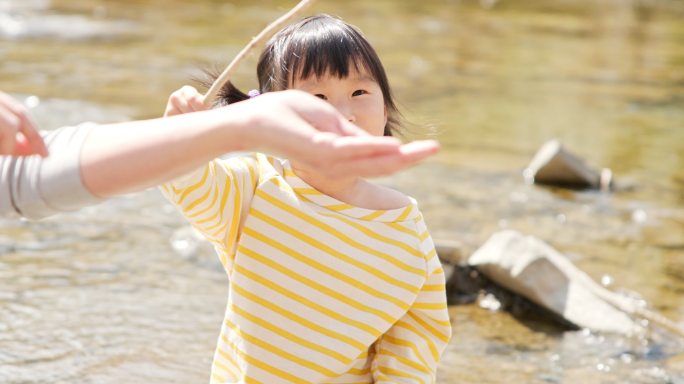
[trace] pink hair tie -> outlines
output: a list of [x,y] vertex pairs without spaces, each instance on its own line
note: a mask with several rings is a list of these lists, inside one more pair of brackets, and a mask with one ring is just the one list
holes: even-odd
[[259,96],[260,94],[259,90],[255,89],[253,89],[249,91],[248,94],[249,97],[252,98]]

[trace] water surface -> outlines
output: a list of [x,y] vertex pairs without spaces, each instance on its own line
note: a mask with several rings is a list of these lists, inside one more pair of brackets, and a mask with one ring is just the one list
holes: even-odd
[[[580,0],[478,1],[319,1],[314,10],[336,14],[361,27],[381,55],[414,137],[436,135],[445,150],[416,169],[382,180],[418,198],[434,237],[459,240],[470,253],[496,231],[509,227],[549,242],[597,280],[610,283],[610,288],[641,298],[648,306],[679,322],[684,319],[684,21],[684,3],[677,1]],[[194,237],[178,214],[153,190],[36,223],[0,220],[0,383],[31,383],[206,382],[226,299],[227,281],[208,246]],[[0,88],[28,101],[42,127],[49,129],[86,120],[108,122],[160,116],[169,94],[200,73],[201,66],[225,65],[258,30],[289,8],[293,2],[141,0],[0,0]],[[439,383],[684,383],[684,343],[657,327],[645,339],[565,331],[544,322],[525,321],[475,305],[451,307],[454,335],[440,368]],[[613,193],[569,191],[526,185],[520,173],[541,143],[555,137],[594,166],[612,168],[617,178],[637,186],[630,190]],[[237,84],[247,89],[254,87],[254,56],[238,69]]]

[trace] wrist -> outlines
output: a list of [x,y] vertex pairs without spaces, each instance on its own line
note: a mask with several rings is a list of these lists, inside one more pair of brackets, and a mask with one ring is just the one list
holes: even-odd
[[229,136],[223,142],[230,147],[229,151],[254,151],[259,149],[264,141],[269,125],[264,123],[264,114],[254,109],[250,103],[237,103],[220,109],[216,111],[221,113],[223,120],[223,131]]

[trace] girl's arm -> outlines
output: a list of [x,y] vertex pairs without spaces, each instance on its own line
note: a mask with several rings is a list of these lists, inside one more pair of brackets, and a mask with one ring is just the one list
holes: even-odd
[[[405,382],[428,384],[435,384],[437,366],[442,354],[450,339],[451,333],[451,327],[447,307],[445,289],[445,277],[436,252],[430,251],[430,259],[428,263],[428,277],[412,306],[403,317],[388,330],[375,344],[376,352],[371,368],[375,384],[387,384]],[[432,239],[427,239],[428,243],[432,243]]]

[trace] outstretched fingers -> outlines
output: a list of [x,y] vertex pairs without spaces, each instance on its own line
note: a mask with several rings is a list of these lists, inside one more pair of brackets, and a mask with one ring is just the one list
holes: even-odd
[[391,137],[357,136],[340,136],[336,134],[328,132],[321,132],[314,135],[312,140],[315,145],[320,145],[323,151],[333,151],[340,159],[365,157],[393,153],[398,153],[402,144],[398,139]]
[[[368,140],[365,144],[358,140],[348,140],[338,148],[340,159],[326,169],[332,174],[345,175],[354,175],[362,177],[376,177],[389,175],[415,165],[419,162],[439,152],[439,144],[434,140],[416,141],[401,145],[389,142],[382,142],[372,143]],[[383,139],[379,136],[372,139]]]

